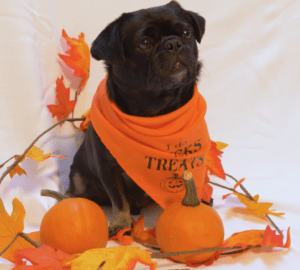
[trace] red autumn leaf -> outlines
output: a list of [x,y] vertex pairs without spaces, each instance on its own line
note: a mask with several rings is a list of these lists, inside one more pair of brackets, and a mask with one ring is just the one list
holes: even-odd
[[134,221],[133,219],[133,226],[131,234],[134,240],[137,242],[149,247],[158,247],[158,244],[156,240],[155,229],[156,228],[148,229],[144,230],[144,216],[143,214],[139,217],[138,221]]
[[133,238],[131,236],[125,235],[124,235],[126,232],[132,230],[129,228],[125,228],[121,230],[117,233],[117,234],[109,239],[110,240],[117,240],[125,246],[131,245],[133,241]]
[[[263,246],[276,247],[289,248],[291,243],[290,236],[290,229],[288,229],[287,236],[287,240],[285,245],[283,245],[283,241],[281,235],[276,235],[276,231],[270,229],[272,228],[268,225],[265,230],[250,230],[237,233],[234,234],[223,242],[222,247],[230,247],[228,248],[236,247],[240,247],[244,249],[250,246]],[[226,251],[221,252],[226,254]]]
[[149,229],[144,230],[144,218],[143,214],[139,217],[138,221],[133,220],[133,227],[131,230],[131,236],[127,236],[123,234],[131,229],[127,228],[126,228],[120,231],[116,235],[109,239],[110,240],[117,240],[126,246],[131,244],[134,240],[135,241],[143,245],[148,247],[157,248],[159,247],[157,241],[156,242],[155,228]]
[[66,51],[66,55],[59,54],[59,56],[69,68],[74,70],[73,76],[74,74],[74,76],[82,78],[78,91],[78,96],[85,85],[89,77],[90,61],[90,55],[89,48],[85,41],[84,40],[84,35],[82,32],[79,36],[79,39],[71,38],[70,39],[63,28],[62,33],[62,35],[65,40],[70,47],[70,49]]
[[74,109],[76,102],[75,100],[70,101],[70,88],[66,88],[64,85],[63,80],[63,75],[62,77],[57,79],[56,82],[56,96],[58,104],[54,105],[47,105],[48,109],[52,113],[52,117],[57,117],[57,120],[60,121],[67,118],[69,115]]
[[225,199],[234,193],[230,193],[225,195],[224,196],[223,194],[222,199]]
[[208,171],[210,172],[210,174],[217,176],[220,178],[225,180],[225,173],[221,163],[220,157],[223,152],[218,149],[217,146],[216,142],[211,141],[211,145],[210,149],[206,155],[205,163]]
[[290,228],[288,229],[287,234],[287,240],[285,245],[283,244],[283,240],[281,235],[276,235],[276,231],[275,230],[271,230],[271,226],[267,226],[264,236],[262,240],[262,246],[277,247],[289,248],[291,244],[290,233]]
[[82,122],[81,123],[78,130],[80,133],[80,131],[87,132],[89,126],[91,121],[90,112],[90,108],[88,111],[84,113],[81,117],[86,119]]
[[34,249],[30,248],[28,249],[24,249],[16,251],[15,256],[20,260],[26,259],[33,264],[32,266],[26,265],[19,265],[15,266],[12,270],[27,270],[42,269],[63,270],[70,269],[70,267],[62,264],[64,261],[70,257],[70,255],[62,251],[54,249],[46,245],[42,245],[39,247]]

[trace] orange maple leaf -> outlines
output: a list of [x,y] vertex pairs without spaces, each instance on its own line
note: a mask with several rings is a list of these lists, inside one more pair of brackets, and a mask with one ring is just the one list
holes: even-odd
[[[14,175],[17,174],[20,176],[23,174],[27,175],[26,171],[17,164],[9,173],[9,174],[12,179]],[[15,159],[17,159],[16,157]]]
[[85,85],[89,77],[90,61],[90,55],[89,48],[85,41],[84,40],[84,35],[82,32],[79,36],[79,39],[71,38],[70,39],[63,28],[62,33],[62,35],[65,40],[70,47],[70,49],[66,51],[67,55],[58,54],[59,56],[69,68],[74,70],[73,76],[74,74],[74,76],[82,78],[78,91],[78,96]]
[[14,267],[12,270],[31,270],[46,269],[65,270],[70,269],[70,266],[64,265],[63,262],[67,260],[71,255],[64,252],[50,247],[46,245],[43,245],[39,247],[34,249],[25,249],[16,251],[15,255],[21,262],[24,258],[34,265],[28,265],[20,264]]
[[144,216],[143,214],[139,217],[138,221],[133,220],[133,226],[131,234],[134,240],[139,243],[144,244],[142,245],[150,247],[154,248],[159,247],[157,241],[156,242],[155,228],[147,229],[145,231],[144,226]]
[[81,117],[86,119],[82,122],[81,123],[78,130],[79,132],[82,131],[86,133],[90,124],[91,120],[90,113],[90,109],[84,113]]
[[110,240],[117,240],[125,246],[131,245],[133,241],[133,238],[132,237],[128,235],[123,235],[127,232],[131,230],[130,228],[125,228],[121,230],[117,233],[117,234],[109,239]]
[[[208,171],[210,172],[210,174],[218,176],[220,178],[225,180],[226,178],[224,170],[222,166],[220,158],[219,157],[224,153],[217,148],[217,143],[213,141],[211,141],[211,146],[207,154],[206,155],[205,163]],[[219,147],[227,147],[220,143],[219,143]]]
[[[133,227],[132,229],[128,228],[126,228],[120,231],[114,236],[109,239],[110,240],[117,240],[126,246],[131,245],[133,241],[135,241],[145,246],[153,248],[157,248],[159,247],[157,241],[156,242],[155,228],[149,229],[144,230],[144,216],[143,214],[139,217],[138,221],[133,220],[132,218],[133,223]],[[131,236],[124,235],[127,231],[131,231]]]
[[[276,247],[289,248],[291,243],[290,236],[290,229],[288,229],[287,236],[287,240],[285,245],[283,245],[282,235],[276,235],[276,231],[270,229],[272,228],[268,225],[265,230],[250,230],[237,233],[234,234],[227,239],[223,242],[222,247],[230,247],[228,248],[236,247],[240,247],[244,249],[250,246],[261,246]],[[225,253],[228,251],[223,251],[220,253]]]
[[252,246],[261,245],[264,235],[265,231],[263,230],[248,230],[242,232],[236,233],[231,236],[223,242],[222,247],[231,247],[229,248],[240,246],[244,249],[249,246]]
[[[70,88],[66,88],[64,85],[63,80],[63,75],[62,77],[57,79],[56,82],[56,97],[58,104],[56,105],[47,105],[48,108],[51,113],[53,118],[57,116],[57,120],[60,121],[67,118],[69,115],[74,109],[76,102],[76,100],[70,100]],[[65,123],[63,121],[63,123],[61,125]]]
[[[3,203],[0,197],[0,251],[4,250],[10,243],[19,232],[23,232],[24,228],[24,223],[25,211],[24,207],[20,201],[16,197],[13,201],[13,210],[10,216],[6,211]],[[14,242],[9,248],[9,249],[0,256],[14,263],[22,264],[21,260],[16,257],[15,254],[16,251],[22,249],[29,248],[33,249],[34,247],[28,242],[24,238],[18,237]]]

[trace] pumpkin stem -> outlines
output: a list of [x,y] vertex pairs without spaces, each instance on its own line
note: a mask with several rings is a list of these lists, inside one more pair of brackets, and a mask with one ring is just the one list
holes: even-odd
[[52,190],[42,189],[40,195],[42,196],[46,196],[51,197],[55,199],[59,202],[63,200],[68,198],[68,197],[58,192]]
[[186,190],[186,193],[184,198],[182,201],[182,205],[195,207],[196,206],[200,205],[200,201],[198,198],[195,184],[192,173],[190,171],[186,171],[182,174],[182,178],[184,182]]

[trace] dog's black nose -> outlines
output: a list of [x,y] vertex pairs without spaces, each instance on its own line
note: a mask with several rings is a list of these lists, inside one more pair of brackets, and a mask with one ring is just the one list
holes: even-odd
[[172,38],[174,39],[171,39],[165,42],[164,47],[165,50],[175,52],[180,51],[182,48],[182,42],[178,39]]

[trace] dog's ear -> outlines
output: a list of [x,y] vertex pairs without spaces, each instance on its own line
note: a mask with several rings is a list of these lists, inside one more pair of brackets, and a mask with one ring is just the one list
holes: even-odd
[[179,3],[175,1],[172,1],[167,4],[167,5],[175,9],[180,9],[186,12],[188,16],[192,22],[192,25],[194,29],[195,33],[196,40],[200,43],[203,35],[205,31],[205,19],[201,16],[191,11],[187,11],[182,8]]
[[122,16],[116,20],[108,25],[98,36],[94,41],[90,50],[92,57],[98,60],[105,60],[107,63],[115,65],[121,65],[125,62],[125,58],[124,54],[123,47],[120,36],[120,31],[122,19]]
[[178,2],[173,0],[174,1],[169,2],[167,5],[173,8],[177,8],[182,9],[182,8]]
[[195,32],[195,36],[198,43],[200,43],[205,31],[205,19],[201,16],[196,13],[195,13],[191,11],[187,11],[188,15],[192,21],[192,24]]

